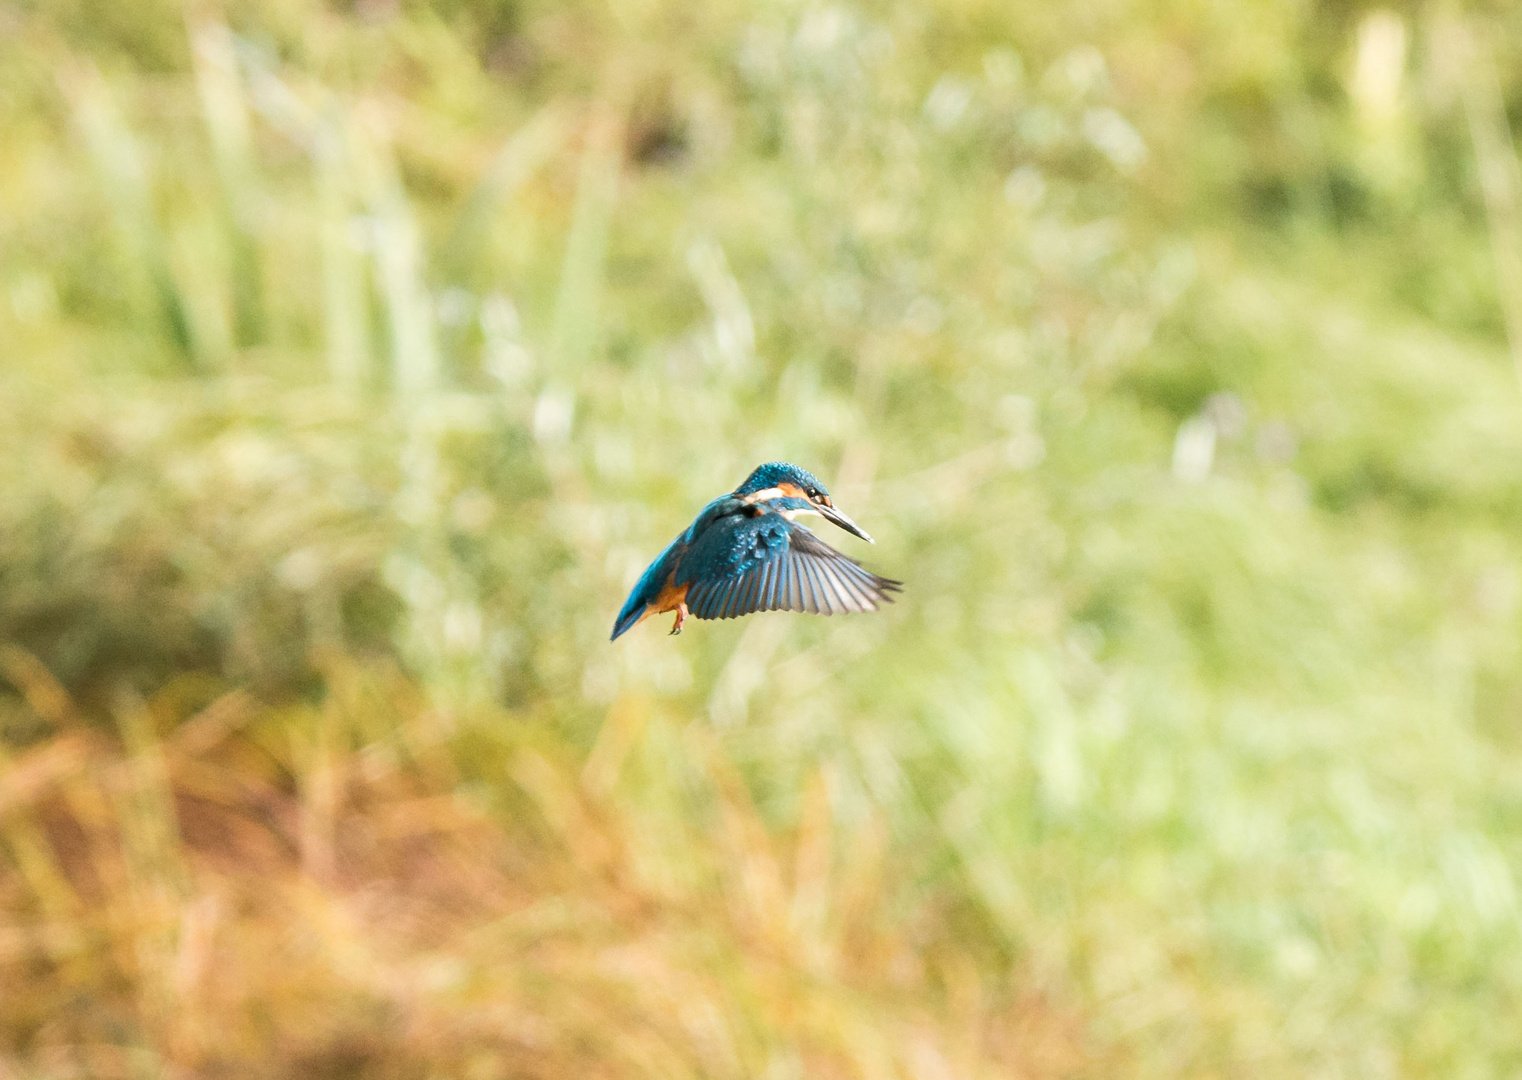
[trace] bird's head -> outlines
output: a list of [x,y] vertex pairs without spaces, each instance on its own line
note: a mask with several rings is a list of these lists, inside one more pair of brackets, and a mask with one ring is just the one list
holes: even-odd
[[733,494],[748,503],[780,503],[784,513],[811,513],[820,515],[838,526],[870,543],[874,542],[870,536],[834,505],[829,494],[817,477],[796,465],[784,462],[773,462],[758,466]]

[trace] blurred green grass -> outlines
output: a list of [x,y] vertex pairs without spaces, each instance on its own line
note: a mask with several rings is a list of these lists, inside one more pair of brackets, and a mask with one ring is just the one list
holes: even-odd
[[[1522,768],[1519,385],[1507,352],[1510,145],[1522,31],[1514,13],[1287,3],[1078,5],[312,4],[114,7],[49,1],[0,9],[0,672],[0,1073],[22,1076],[1496,1076],[1520,1067]],[[769,616],[605,642],[612,615],[639,570],[704,501],[778,456],[813,467],[880,542],[866,561],[909,583],[904,603],[870,620]]]

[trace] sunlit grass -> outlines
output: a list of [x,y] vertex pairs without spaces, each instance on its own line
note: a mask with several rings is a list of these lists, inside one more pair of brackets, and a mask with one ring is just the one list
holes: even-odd
[[[1240,27],[1109,13],[654,5],[439,15],[366,6],[347,16],[303,5],[189,21],[145,6],[133,25],[90,27],[61,5],[13,15],[0,54],[0,565],[0,1067],[22,1075],[909,1076],[1493,1075],[1517,1067],[1519,792],[1519,408],[1466,141],[1451,138],[1464,87],[1403,21],[1359,27],[1268,1],[1245,7]],[[813,467],[880,543],[849,552],[909,584],[902,603],[872,619],[759,618],[605,641],[623,590],[701,503],[776,456]],[[1316,34],[1346,37],[1345,61],[1287,47]],[[1411,75],[1390,59],[1396,32],[1413,34]]]

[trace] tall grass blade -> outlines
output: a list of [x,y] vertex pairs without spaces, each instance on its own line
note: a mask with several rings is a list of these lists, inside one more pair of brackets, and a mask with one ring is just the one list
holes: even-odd
[[318,191],[323,294],[323,325],[330,379],[338,389],[351,394],[363,387],[369,379],[372,348],[370,337],[370,305],[363,255],[359,249],[351,157],[347,129],[343,116],[336,107],[331,108],[316,128],[312,151]]
[[113,713],[127,758],[115,808],[129,890],[137,967],[141,974],[137,985],[139,1010],[148,1032],[163,1035],[171,1024],[177,1007],[173,973],[183,903],[192,891],[183,861],[178,817],[163,747],[155,731],[155,720],[147,703],[133,689],[122,687],[116,695]]
[[29,752],[18,759],[0,741],[0,846],[8,850],[11,860],[41,913],[50,920],[63,920],[77,916],[80,909],[79,899],[59,864],[47,835],[30,805],[42,793],[38,790],[55,774],[80,767],[83,763],[84,749],[81,743],[60,741]]
[[258,234],[260,203],[249,109],[233,35],[224,23],[212,21],[193,26],[191,32],[197,86],[221,190],[224,218],[230,248],[234,338],[239,347],[259,344],[266,336],[262,273]]
[[553,320],[552,347],[560,371],[573,373],[590,357],[599,335],[599,308],[610,233],[621,170],[623,121],[619,111],[605,102],[594,111],[589,123],[581,161],[574,212],[560,279]]
[[1498,294],[1514,369],[1522,391],[1522,171],[1519,167],[1489,36],[1478,34],[1466,22],[1458,21],[1449,25],[1450,46],[1458,55],[1464,109],[1478,165],[1478,172],[1486,209]]
[[430,293],[424,281],[424,263],[419,226],[398,175],[388,140],[371,125],[369,130],[354,129],[354,152],[361,193],[371,216],[373,253],[384,315],[389,329],[395,394],[402,405],[413,405],[437,388],[441,376]]
[[153,211],[149,177],[139,143],[121,114],[109,86],[94,67],[78,66],[61,73],[60,81],[97,172],[120,236],[128,279],[137,281],[149,310],[142,312],[150,323],[154,318],[154,308],[173,350],[188,369],[201,369],[186,305],[170,269],[165,238]]

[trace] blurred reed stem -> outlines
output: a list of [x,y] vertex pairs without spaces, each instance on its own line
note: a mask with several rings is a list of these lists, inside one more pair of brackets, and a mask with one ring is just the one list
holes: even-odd
[[[0,835],[20,876],[46,919],[58,920],[77,916],[81,908],[78,898],[56,859],[46,834],[29,805],[10,805],[0,820],[4,822]],[[0,741],[0,792],[11,786],[18,770],[17,762]]]
[[317,124],[312,149],[318,192],[323,291],[323,324],[330,378],[339,390],[352,395],[364,387],[369,377],[371,351],[369,302],[362,255],[356,242],[353,187],[347,131],[342,114],[333,105]]
[[1451,36],[1449,47],[1455,50],[1465,112],[1475,150],[1479,177],[1485,204],[1497,283],[1497,292],[1518,385],[1522,390],[1522,176],[1510,130],[1495,61],[1487,34],[1477,33],[1469,23],[1457,20],[1447,31]]
[[[53,849],[32,808],[39,789],[46,789],[46,780],[37,777],[57,774],[79,764],[83,750],[78,742],[57,741],[46,743],[24,755],[25,766],[19,763],[4,742],[0,740],[0,819],[5,827],[0,831],[17,869],[45,916],[51,919],[77,915],[80,907],[78,898],[54,856]],[[0,673],[20,694],[33,713],[55,731],[72,719],[73,705],[69,695],[34,654],[14,644],[0,644]]]
[[123,783],[117,794],[116,812],[127,879],[137,965],[139,1009],[146,1029],[157,1036],[166,1033],[178,1008],[173,973],[182,907],[193,891],[183,859],[178,816],[163,749],[149,704],[134,690],[124,685],[117,691],[112,712],[128,759],[122,765]]
[[225,23],[208,22],[192,27],[191,34],[196,81],[221,192],[223,214],[231,258],[230,281],[232,296],[234,342],[241,347],[259,344],[266,336],[262,272],[258,238],[259,197],[250,116],[233,36]]
[[580,501],[583,481],[568,450],[576,406],[576,378],[593,354],[600,334],[600,303],[606,266],[607,253],[621,170],[625,109],[621,96],[596,103],[589,118],[582,152],[574,210],[556,297],[550,340],[550,375],[541,389],[535,408],[533,427],[560,502]]
[[124,270],[128,280],[136,283],[137,304],[151,323],[155,307],[174,348],[188,369],[198,370],[206,367],[197,349],[183,296],[170,270],[164,235],[154,215],[148,172],[137,139],[122,116],[109,86],[93,67],[82,65],[62,71],[59,81],[88,150],[116,224],[124,257]]
[[178,861],[179,827],[162,746],[155,729],[154,718],[147,703],[134,691],[124,687],[118,692],[112,712],[128,757],[124,801],[119,809],[124,853],[130,874],[142,900],[156,900],[183,895],[188,890],[184,870]]
[[[342,704],[336,699],[314,714],[304,709],[296,715],[313,721],[311,739],[294,757],[301,762],[303,769],[300,783],[302,808],[300,838],[302,868],[311,878],[319,882],[331,882],[335,868],[336,827],[343,787],[339,748],[343,725],[338,711]],[[299,739],[299,734],[293,730],[293,739]]]
[[600,298],[622,163],[623,109],[618,105],[604,100],[595,107],[589,120],[581,159],[575,206],[554,310],[551,343],[560,371],[575,372],[590,356],[598,339]]
[[432,300],[424,279],[424,261],[419,226],[396,169],[390,143],[378,122],[352,127],[350,149],[359,191],[371,217],[371,241],[379,290],[390,338],[396,400],[406,407],[417,403],[438,388],[441,372],[435,337]]

